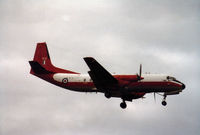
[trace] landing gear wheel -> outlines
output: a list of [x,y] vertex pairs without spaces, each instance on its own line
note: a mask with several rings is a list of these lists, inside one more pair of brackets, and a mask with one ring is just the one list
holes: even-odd
[[126,102],[122,102],[121,104],[120,102],[120,106],[123,110],[124,109],[127,107]]
[[166,101],[162,101],[162,105],[165,106],[167,105],[167,102]]
[[111,98],[111,94],[108,92],[107,92],[104,94],[106,98]]

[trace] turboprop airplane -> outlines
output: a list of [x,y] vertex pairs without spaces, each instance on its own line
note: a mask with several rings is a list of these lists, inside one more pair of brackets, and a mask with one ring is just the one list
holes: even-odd
[[80,92],[99,92],[104,93],[105,97],[108,98],[114,97],[121,98],[122,102],[119,104],[122,109],[127,108],[126,101],[131,101],[134,99],[144,98],[144,95],[148,93],[154,93],[154,99],[156,93],[161,94],[163,97],[162,105],[165,106],[167,105],[166,98],[169,95],[175,95],[180,93],[184,88],[185,90],[185,85],[174,77],[168,75],[150,74],[142,74],[142,66],[140,66],[139,74],[131,75],[114,75],[110,73],[93,58],[91,57],[85,57],[84,59],[90,70],[87,74],[82,74],[68,70],[65,70],[54,66],[51,62],[46,43],[38,43],[36,49],[33,61],[29,61],[31,68],[30,73],[40,78],[53,84],[69,90]]

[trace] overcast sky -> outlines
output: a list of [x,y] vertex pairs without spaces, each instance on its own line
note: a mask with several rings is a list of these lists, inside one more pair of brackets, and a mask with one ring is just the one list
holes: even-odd
[[[119,135],[123,134],[128,135],[153,135],[157,134],[168,135],[189,135],[196,135],[200,134],[200,55],[200,0],[190,0],[186,1],[180,0],[108,0],[0,0],[0,135],[96,135],[105,135],[114,134]],[[29,74],[30,68],[28,61],[32,60],[37,42],[47,42],[52,62],[56,66],[85,74],[89,70],[82,58],[86,56],[91,56],[95,58],[111,73],[115,72],[121,74],[134,74],[138,72],[140,63],[143,63],[143,72],[160,73],[164,73],[174,76],[179,80],[186,84],[186,89],[178,95],[167,97],[168,106],[164,107],[161,105],[162,97],[158,96],[155,104],[152,94],[147,94],[145,99],[139,99],[132,102],[127,102],[128,108],[123,111],[119,106],[121,99],[112,98],[108,100],[101,94],[79,93],[60,88]]]

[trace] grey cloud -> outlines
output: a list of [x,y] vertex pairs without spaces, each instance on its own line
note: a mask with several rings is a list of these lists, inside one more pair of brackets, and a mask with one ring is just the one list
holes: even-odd
[[[10,0],[1,0],[0,5],[0,103],[0,134],[8,135],[15,134],[23,135],[28,134],[32,135],[39,134],[110,134],[136,134],[140,135],[147,134],[189,134],[194,135],[200,133],[199,128],[200,111],[199,107],[199,70],[200,66],[199,57],[199,34],[200,30],[199,23],[199,0],[192,0],[185,2],[179,0],[167,1],[128,0],[122,1],[107,0],[85,1],[59,1],[43,0],[37,1],[31,0],[27,1],[23,0],[16,1]],[[78,93],[59,88],[29,74],[30,68],[27,61],[32,59],[36,43],[47,41],[52,61],[56,66],[77,71],[85,74],[89,70],[82,58],[85,56],[93,56],[109,71],[124,74],[133,74],[137,73],[139,64],[142,63],[144,72],[163,73],[171,74],[185,83],[187,88],[180,95],[168,97],[168,105],[165,109],[160,105],[161,97],[157,96],[157,104],[153,100],[153,94],[146,95],[147,98],[136,100],[128,104],[127,110],[121,110],[119,107],[120,99],[112,99],[108,100],[104,98],[103,94]]]

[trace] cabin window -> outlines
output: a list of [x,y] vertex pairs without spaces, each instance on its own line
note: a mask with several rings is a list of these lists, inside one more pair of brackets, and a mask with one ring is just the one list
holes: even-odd
[[84,82],[86,82],[86,79],[84,79]]

